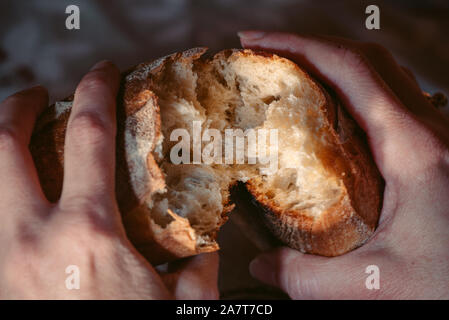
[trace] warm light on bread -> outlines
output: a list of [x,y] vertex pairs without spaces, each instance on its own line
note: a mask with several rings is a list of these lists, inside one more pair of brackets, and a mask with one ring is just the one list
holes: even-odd
[[[381,206],[382,181],[357,127],[330,95],[294,63],[278,56],[249,50],[229,50],[220,52],[212,58],[201,58],[206,49],[198,48],[162,58],[152,63],[139,65],[125,77],[118,103],[119,115],[117,196],[128,235],[138,250],[154,263],[205,252],[217,250],[216,234],[232,207],[229,190],[238,181],[244,182],[261,209],[261,218],[278,238],[288,245],[301,251],[330,256],[342,254],[360,245],[369,238],[376,226]],[[168,138],[175,128],[184,128],[193,136],[193,121],[200,121],[202,130],[217,129],[221,132],[228,128],[253,129],[278,129],[278,145],[269,145],[268,153],[278,153],[278,171],[269,174],[262,164],[172,164],[169,152],[176,143]],[[56,199],[60,191],[58,175],[47,175],[49,160],[62,164],[63,136],[70,106],[67,102],[55,104],[39,121],[31,146],[44,190],[49,198]],[[50,140],[52,147],[41,146]]]

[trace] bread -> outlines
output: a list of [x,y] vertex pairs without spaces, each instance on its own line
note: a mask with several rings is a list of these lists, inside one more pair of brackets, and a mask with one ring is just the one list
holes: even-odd
[[[117,176],[117,198],[129,239],[150,262],[157,264],[174,259],[217,250],[216,235],[233,207],[229,189],[239,181],[244,184],[261,210],[260,218],[282,242],[303,252],[329,256],[340,255],[361,245],[370,237],[376,226],[381,208],[383,181],[372,159],[360,130],[333,96],[291,61],[272,54],[247,50],[225,50],[212,57],[205,57],[206,48],[197,48],[167,56],[150,63],[141,64],[124,74],[118,101]],[[200,121],[203,132],[208,128],[223,131],[228,128],[253,129],[277,129],[279,145],[269,144],[268,153],[278,155],[278,170],[269,174],[263,164],[205,164],[173,164],[170,159],[170,151],[177,142],[168,139],[175,128],[184,128],[193,136],[193,121]],[[71,103],[69,99],[47,109],[37,122],[30,147],[45,194],[52,202],[57,200],[61,192],[64,136]]]

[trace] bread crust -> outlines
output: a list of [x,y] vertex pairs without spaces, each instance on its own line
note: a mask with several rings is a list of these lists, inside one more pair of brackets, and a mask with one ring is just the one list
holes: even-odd
[[[117,118],[118,124],[116,166],[116,195],[127,235],[136,248],[152,263],[157,264],[183,257],[219,250],[215,240],[218,229],[206,235],[198,235],[186,218],[181,217],[170,211],[171,221],[166,225],[160,225],[151,218],[150,211],[153,196],[165,189],[165,177],[158,164],[155,154],[156,148],[162,142],[160,111],[157,97],[151,89],[154,81],[169,62],[183,60],[187,62],[197,60],[206,52],[207,48],[196,48],[166,56],[150,63],[143,63],[123,74],[121,88],[117,100]],[[326,103],[320,107],[327,120],[327,126],[335,146],[334,152],[321,155],[323,161],[333,170],[341,170],[348,173],[344,178],[345,191],[339,202],[321,214],[319,219],[314,220],[298,212],[284,212],[268,200],[252,181],[247,182],[246,186],[256,200],[263,213],[262,218],[275,235],[286,244],[301,251],[329,256],[341,254],[361,245],[372,233],[376,225],[381,206],[382,180],[356,125],[334,99],[320,86],[313,81],[326,98]],[[53,202],[59,199],[62,187],[65,133],[73,101],[73,96],[47,108],[38,120],[30,144],[30,149],[35,162],[43,190],[48,199]],[[219,54],[226,56],[236,52],[243,55],[260,55],[268,59],[282,59],[269,53],[246,50],[226,50]],[[227,220],[227,214],[234,207],[225,196],[220,226]],[[293,62],[283,59],[292,64],[300,70]]]
[[[246,187],[253,196],[257,207],[262,212],[263,220],[271,231],[285,244],[302,252],[327,256],[338,256],[356,248],[366,242],[373,233],[377,225],[382,205],[384,182],[371,155],[363,132],[345,110],[330,89],[325,89],[317,82],[305,74],[325,97],[325,103],[319,108],[325,119],[325,128],[330,134],[333,150],[328,150],[318,155],[327,169],[343,175],[344,189],[339,200],[333,205],[317,217],[312,217],[300,211],[284,211],[267,198],[257,187],[257,181],[251,180],[246,183]],[[271,59],[280,59],[279,56],[262,53],[264,57]],[[293,65],[300,70],[298,66],[289,60],[284,60]]]

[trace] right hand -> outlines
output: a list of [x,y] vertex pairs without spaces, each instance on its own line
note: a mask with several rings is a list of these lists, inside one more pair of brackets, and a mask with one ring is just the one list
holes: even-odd
[[[292,34],[250,31],[240,33],[242,47],[270,51],[292,59],[321,81],[334,89],[350,113],[367,134],[371,151],[375,161],[386,183],[382,211],[378,227],[373,236],[364,246],[344,255],[331,258],[309,255],[287,248],[282,248],[260,255],[250,265],[251,274],[260,280],[283,289],[293,298],[342,299],[363,299],[368,298],[391,299],[449,298],[449,120],[427,101],[411,73],[399,66],[390,53],[379,45],[342,39],[308,37]],[[380,290],[368,290],[364,283],[369,275],[365,271],[368,265],[377,265],[380,271]]]

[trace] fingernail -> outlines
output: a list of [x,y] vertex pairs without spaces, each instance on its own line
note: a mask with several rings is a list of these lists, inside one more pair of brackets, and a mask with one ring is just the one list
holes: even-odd
[[251,261],[250,265],[249,266],[249,270],[251,275],[256,278],[259,279],[271,280],[272,278],[273,270],[273,266],[269,260],[265,257],[264,256],[260,256]]
[[106,68],[112,65],[112,62],[108,60],[104,60],[95,64],[90,70],[91,71],[102,69]]
[[260,31],[240,31],[236,34],[243,40],[258,40],[262,38],[266,35],[266,32]]

